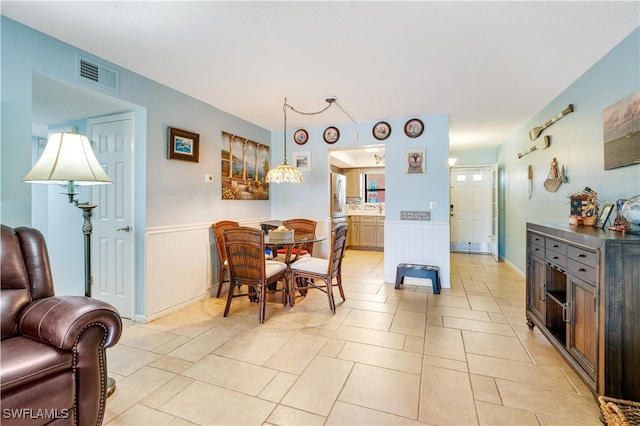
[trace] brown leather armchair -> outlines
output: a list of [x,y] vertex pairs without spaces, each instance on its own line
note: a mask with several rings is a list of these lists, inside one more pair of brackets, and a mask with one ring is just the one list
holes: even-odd
[[14,229],[2,224],[1,230],[0,269],[1,285],[0,296],[1,332],[0,355],[0,397],[1,401],[0,424],[5,425],[34,425],[39,424],[72,425],[102,425],[105,410],[107,377],[106,364],[106,349],[116,344],[120,337],[122,329],[121,319],[116,309],[107,303],[83,296],[55,296],[47,248],[42,234],[35,229],[22,227]]

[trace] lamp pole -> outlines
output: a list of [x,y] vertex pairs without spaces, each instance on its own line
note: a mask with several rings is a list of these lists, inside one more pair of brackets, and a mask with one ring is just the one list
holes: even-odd
[[82,230],[84,237],[84,256],[85,278],[85,296],[91,297],[92,289],[91,253],[91,236],[93,228],[91,220],[92,216],[92,210],[98,206],[87,203],[76,203],[77,207],[81,209],[84,219]]

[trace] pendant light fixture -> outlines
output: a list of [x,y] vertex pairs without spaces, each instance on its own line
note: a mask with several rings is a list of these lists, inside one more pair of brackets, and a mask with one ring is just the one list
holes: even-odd
[[283,104],[284,122],[284,135],[283,139],[284,143],[284,158],[283,163],[274,168],[269,170],[265,179],[267,183],[302,183],[304,179],[302,172],[294,166],[287,164],[287,153],[286,149],[287,135],[287,129],[286,125],[287,121],[287,114],[286,109],[288,106],[286,97]]
[[335,103],[353,122],[356,126],[356,131],[354,135],[354,141],[358,141],[357,122],[338,104],[336,96],[328,96],[324,98],[328,105],[319,111],[315,112],[306,112],[300,111],[291,106],[287,101],[287,98],[284,98],[283,108],[284,118],[284,158],[283,163],[274,168],[269,170],[265,179],[267,183],[301,183],[305,179],[299,169],[291,165],[287,164],[287,154],[286,150],[287,134],[287,108],[301,115],[315,115],[320,114],[327,110]]

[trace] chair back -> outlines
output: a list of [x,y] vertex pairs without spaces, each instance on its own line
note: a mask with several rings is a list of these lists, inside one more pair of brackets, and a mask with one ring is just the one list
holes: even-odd
[[36,229],[24,227],[12,228],[2,224],[1,229],[0,269],[1,276],[0,280],[1,288],[0,294],[1,306],[1,340],[19,335],[18,322],[23,309],[30,302],[43,298],[54,296],[53,282],[47,249],[43,235]]
[[348,224],[343,223],[335,227],[332,233],[332,237],[331,250],[329,260],[329,268],[328,273],[332,278],[337,277],[340,273],[341,265],[346,245],[346,240],[348,229]]
[[216,243],[216,247],[221,267],[227,259],[224,245],[223,232],[226,229],[237,227],[239,227],[239,223],[234,221],[228,221],[226,220],[217,222],[212,225],[212,229]]
[[[316,230],[317,222],[312,220],[301,218],[292,219],[284,220],[283,224],[287,229],[295,231],[295,235],[300,236],[315,236]],[[308,243],[301,246],[302,249],[306,250],[311,256],[313,253],[313,249],[314,243]]]
[[242,226],[226,228],[223,232],[224,244],[226,251],[230,277],[230,285],[243,284],[251,286],[258,286],[262,285],[266,277],[265,267],[264,244],[264,232],[258,229]]

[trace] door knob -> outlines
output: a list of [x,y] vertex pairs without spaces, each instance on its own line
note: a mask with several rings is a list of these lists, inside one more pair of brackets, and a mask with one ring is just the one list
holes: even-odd
[[131,227],[129,226],[127,226],[123,228],[117,228],[116,231],[120,231],[129,232],[131,231]]

